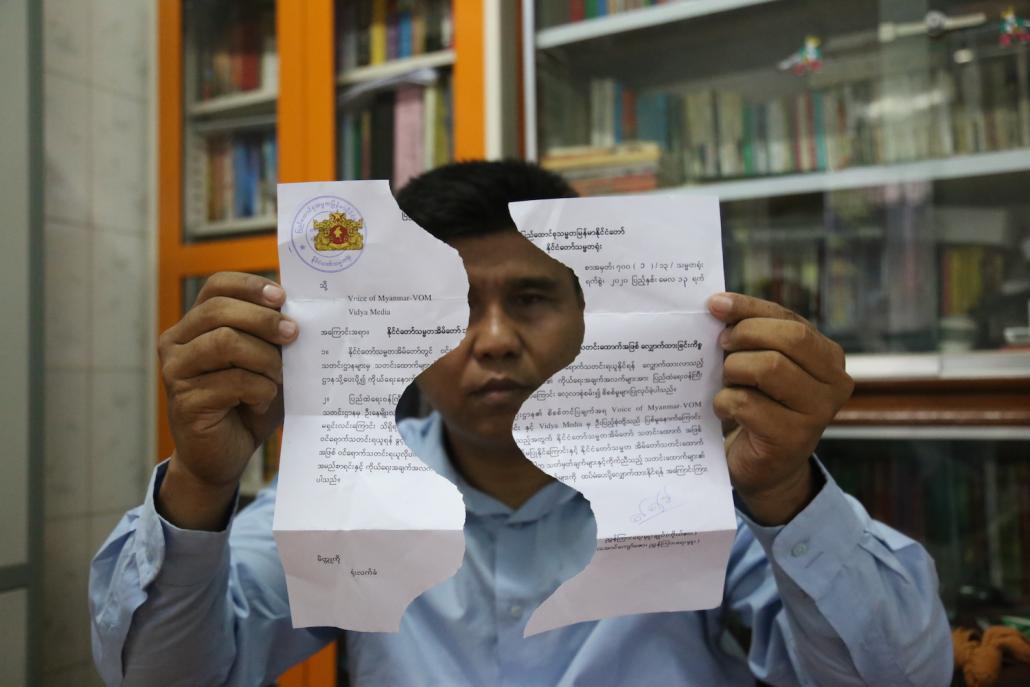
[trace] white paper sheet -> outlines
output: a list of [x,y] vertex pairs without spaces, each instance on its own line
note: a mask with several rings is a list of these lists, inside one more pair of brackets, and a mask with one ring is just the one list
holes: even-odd
[[[710,402],[720,385],[721,353],[715,343],[722,325],[705,312],[704,298],[723,287],[718,208],[715,199],[656,196],[513,203],[511,215],[530,240],[577,271],[586,299],[584,348],[574,363],[551,379],[526,402],[515,424],[516,439],[538,466],[585,493],[597,518],[598,550],[586,569],[560,587],[530,618],[527,635],[575,622],[632,613],[708,608],[719,605],[735,521],[719,426]],[[401,441],[393,419],[399,395],[420,371],[459,343],[468,319],[466,275],[458,254],[402,216],[384,180],[279,185],[280,270],[288,298],[284,311],[300,323],[301,336],[283,351],[286,412],[274,532],[285,571],[294,626],[333,626],[360,631],[397,631],[405,608],[422,592],[455,573],[464,555],[464,505],[456,487],[423,464]]]
[[279,184],[278,209],[280,273],[288,298],[283,311],[299,323],[298,341],[283,348],[285,421],[273,532],[285,570],[294,627],[331,626],[360,631],[397,631],[405,608],[423,591],[455,574],[464,556],[464,504],[454,484],[429,469],[402,442],[394,421],[398,398],[416,375],[461,341],[468,319],[466,274],[458,253],[421,229],[400,212],[386,181]]
[[597,522],[598,549],[586,569],[565,583],[535,611],[526,626],[527,635],[578,622],[626,614],[711,608],[721,604],[726,567],[736,525],[720,425],[710,403],[721,385],[722,353],[716,342],[723,325],[707,312],[705,299],[724,288],[718,203],[715,198],[650,195],[537,201],[511,204],[509,210],[519,229],[540,248],[572,268],[579,277],[586,303],[584,346],[574,363],[550,379],[524,404],[516,420],[514,436],[525,454],[546,472],[581,491],[590,502]]

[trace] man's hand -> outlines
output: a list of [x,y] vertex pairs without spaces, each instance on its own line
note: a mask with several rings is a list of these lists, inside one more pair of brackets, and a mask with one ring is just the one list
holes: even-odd
[[176,447],[158,496],[158,508],[173,524],[192,529],[217,529],[224,525],[225,517],[241,474],[254,450],[282,423],[282,361],[278,346],[295,339],[298,326],[279,312],[286,293],[273,281],[254,275],[239,273],[218,273],[209,278],[190,311],[175,325],[163,333],[159,340],[159,357],[167,397],[170,426]]
[[807,320],[774,303],[738,294],[717,294],[708,300],[709,311],[728,326],[719,339],[727,354],[724,364],[724,388],[715,396],[714,411],[728,426],[726,452],[731,482],[756,519],[764,525],[784,524],[805,507],[814,495],[815,481],[809,459],[824,430],[850,396],[855,384],[845,370],[845,356],[840,346],[821,334]]

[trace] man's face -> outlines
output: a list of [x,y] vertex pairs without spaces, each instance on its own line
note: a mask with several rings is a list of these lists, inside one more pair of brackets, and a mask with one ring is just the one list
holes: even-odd
[[419,376],[417,382],[433,408],[440,412],[450,433],[468,442],[485,445],[510,442],[512,423],[523,402],[547,379],[573,361],[580,350],[584,329],[581,297],[574,286],[573,275],[567,267],[547,255],[513,229],[478,236],[460,237],[449,241],[463,259],[468,276],[470,317],[467,333],[460,346],[445,355]]

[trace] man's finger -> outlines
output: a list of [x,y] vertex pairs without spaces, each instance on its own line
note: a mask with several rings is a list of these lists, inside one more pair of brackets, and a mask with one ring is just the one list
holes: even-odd
[[266,377],[278,384],[282,383],[282,360],[278,348],[262,339],[230,327],[221,327],[205,333],[178,347],[161,369],[166,380],[188,379],[207,373],[230,368],[240,368]]
[[720,336],[720,344],[726,351],[763,350],[777,351],[787,357],[819,381],[829,384],[840,384],[846,380],[844,369],[844,354],[840,347],[803,321],[768,318],[748,318],[725,330]]
[[759,351],[741,351],[730,354],[724,362],[723,379],[725,385],[756,388],[775,401],[793,410],[809,415],[817,415],[824,412],[833,393],[831,388],[810,375],[789,358],[777,351],[763,350]]
[[238,272],[219,272],[208,278],[198,295],[195,306],[213,298],[221,296],[248,302],[267,307],[280,308],[285,301],[285,293],[281,286],[272,280],[257,275]]
[[297,333],[297,324],[276,309],[226,296],[214,296],[191,309],[168,333],[173,343],[183,345],[206,333],[224,327],[228,327],[242,331],[274,344],[282,344],[291,341]]
[[722,420],[734,420],[752,437],[771,449],[797,449],[810,452],[814,447],[795,445],[810,433],[796,431],[815,423],[810,417],[785,407],[756,390],[739,387],[723,388],[715,397],[713,407],[716,414]]
[[767,318],[789,320],[804,323],[809,326],[812,325],[806,320],[792,311],[778,304],[738,293],[725,292],[715,294],[708,299],[708,309],[719,320],[731,325],[748,318]]
[[209,373],[172,385],[172,413],[182,421],[194,425],[201,423],[209,427],[194,427],[194,429],[206,429],[218,422],[234,407],[245,405],[260,410],[268,408],[278,395],[280,387],[266,377],[238,368],[233,368]]

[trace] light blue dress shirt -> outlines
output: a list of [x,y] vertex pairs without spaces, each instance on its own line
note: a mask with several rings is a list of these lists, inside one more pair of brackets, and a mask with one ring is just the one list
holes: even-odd
[[[458,485],[467,507],[465,563],[455,576],[423,594],[407,609],[398,634],[343,632],[330,628],[292,629],[285,580],[272,535],[275,486],[265,490],[221,532],[184,531],[173,526],[155,512],[154,499],[166,466],[157,466],[144,503],[126,514],[92,561],[90,583],[94,659],[108,685],[263,685],[342,634],[345,663],[353,685],[601,686],[612,685],[748,685],[757,677],[773,685],[821,685],[932,686],[950,683],[953,653],[933,562],[920,545],[869,517],[857,501],[843,494],[829,475],[815,499],[785,527],[756,526],[738,507],[738,528],[728,567],[722,606],[706,611],[644,614],[581,623],[527,638],[521,636],[531,611],[589,560],[595,545],[595,526],[588,502],[573,489],[554,481],[515,511],[465,483],[452,467],[443,448],[441,419],[434,415],[424,420],[404,420],[400,431],[420,457]],[[746,652],[735,637],[750,635]]]

